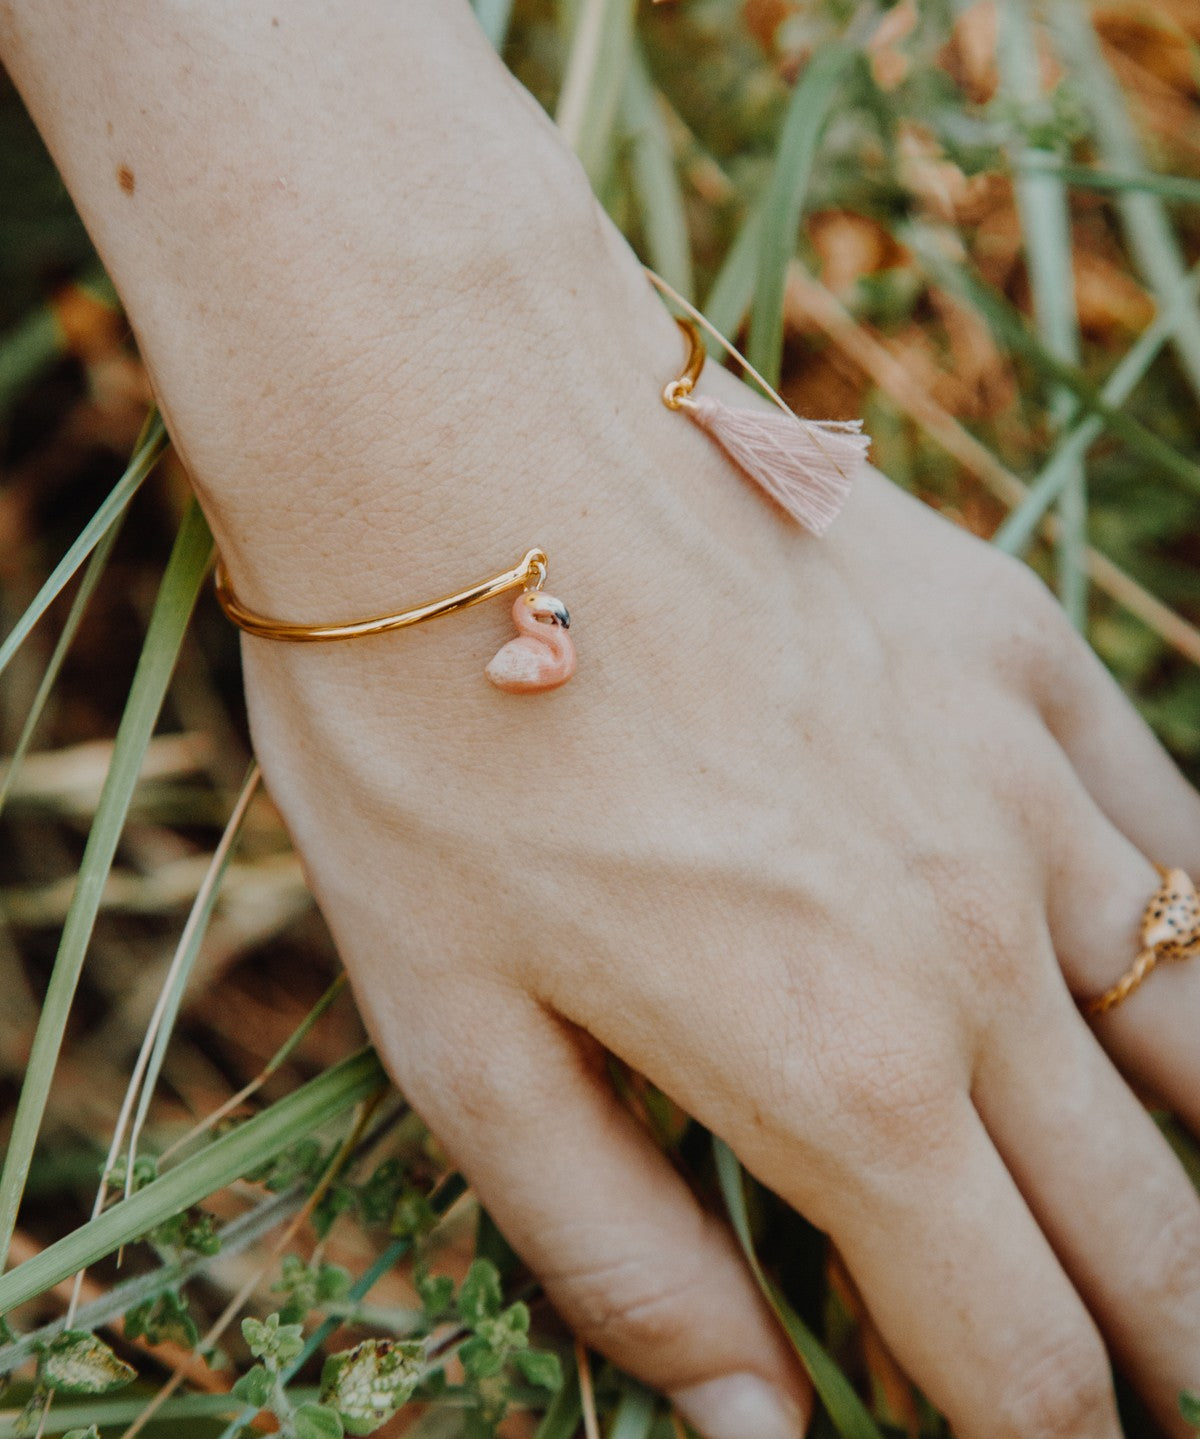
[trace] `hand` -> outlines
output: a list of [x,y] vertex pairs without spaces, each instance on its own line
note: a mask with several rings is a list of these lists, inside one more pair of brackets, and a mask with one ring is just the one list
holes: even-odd
[[[599,1349],[667,1391],[710,1439],[799,1432],[752,1409],[761,1379],[801,1406],[805,1395],[728,1243],[607,1089],[600,1055],[612,1049],[724,1138],[756,1175],[832,1235],[894,1350],[962,1435],[1117,1435],[1105,1345],[1174,1434],[1177,1393],[1200,1376],[1200,1202],[1116,1066],[1200,1128],[1200,965],[1165,968],[1091,1033],[1070,996],[1099,993],[1131,963],[1142,906],[1158,882],[1149,857],[1200,869],[1200,805],[1034,577],[871,475],[823,542],[791,529],[690,426],[657,404],[657,385],[677,364],[675,331],[604,235],[563,247],[591,259],[589,290],[564,327],[560,292],[543,300],[563,375],[608,374],[596,353],[624,358],[583,400],[520,378],[539,363],[515,356],[499,428],[448,440],[447,469],[561,476],[499,510],[450,525],[437,577],[372,576],[378,610],[454,587],[542,542],[552,557],[551,589],[570,604],[581,668],[561,692],[519,699],[492,691],[480,672],[511,626],[504,601],[381,640],[305,648],[250,640],[244,649],[255,738],[269,783],[299,844],[384,1059],[573,1324]],[[294,596],[291,612],[308,619],[334,613]],[[732,391],[737,383],[709,370],[704,386]],[[508,431],[538,433],[535,458]]]
[[7,12],[0,40],[127,302],[175,439],[196,480],[237,588],[252,607],[301,620],[349,618],[421,601],[513,562],[533,543],[551,554],[551,588],[571,606],[581,668],[561,692],[518,698],[490,689],[481,668],[512,631],[502,602],[383,639],[309,648],[247,642],[247,689],[260,759],[304,856],[382,1055],[570,1320],[610,1356],[672,1394],[708,1439],[797,1435],[807,1394],[731,1245],[604,1085],[601,1050],[616,1051],[727,1140],[757,1175],[833,1236],[895,1352],[964,1436],[1117,1435],[1107,1355],[1130,1374],[1170,1433],[1182,1435],[1175,1395],[1200,1377],[1200,1202],[1120,1072],[1200,1128],[1200,964],[1165,967],[1091,1032],[1070,997],[1100,992],[1129,966],[1156,859],[1200,871],[1200,806],[1033,578],[871,476],[823,542],[791,529],[690,425],[656,400],[679,358],[678,335],[549,130],[474,34],[466,7],[377,0],[352,6],[195,3],[162,20],[149,0],[63,8],[31,0]]

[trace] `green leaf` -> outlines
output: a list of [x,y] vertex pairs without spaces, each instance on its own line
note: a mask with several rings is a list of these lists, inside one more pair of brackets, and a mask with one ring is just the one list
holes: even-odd
[[719,1183],[734,1229],[756,1282],[778,1317],[811,1379],[839,1435],[846,1439],[882,1439],[880,1431],[847,1379],[780,1292],[766,1277],[757,1259],[747,1211],[740,1164],[728,1146],[714,1137],[714,1155]]
[[328,1234],[339,1216],[354,1208],[355,1196],[350,1187],[342,1183],[333,1183],[326,1191],[313,1211],[310,1222],[318,1238],[323,1240]]
[[186,1302],[177,1291],[169,1290],[132,1308],[124,1316],[124,1332],[127,1339],[144,1338],[151,1344],[174,1342],[188,1349],[193,1349],[199,1339],[199,1331],[188,1310]]
[[231,1390],[232,1396],[242,1402],[253,1406],[256,1411],[264,1408],[269,1404],[274,1392],[274,1379],[264,1365],[256,1364],[236,1381]]
[[447,1275],[417,1274],[416,1285],[426,1317],[432,1321],[436,1321],[444,1317],[451,1307],[454,1297],[454,1288],[453,1279]]
[[215,1255],[220,1250],[220,1240],[212,1214],[202,1210],[189,1208],[156,1227],[146,1236],[154,1246],[177,1251],[180,1256],[189,1251],[208,1257]]
[[488,1260],[477,1259],[473,1262],[461,1287],[458,1298],[458,1312],[463,1322],[472,1329],[476,1329],[487,1319],[500,1315],[503,1299],[500,1276],[497,1267]]
[[[347,1298],[353,1302],[363,1299],[383,1275],[391,1270],[410,1248],[409,1241],[396,1239],[378,1256],[374,1262],[354,1283]],[[310,1356],[317,1352],[342,1321],[331,1317],[323,1321],[309,1337],[302,1353],[280,1376],[283,1382],[288,1382]],[[443,1181],[434,1198],[444,1213],[466,1189],[465,1180],[455,1173]],[[235,1439],[252,1414],[244,1411],[231,1420],[218,1439]]]
[[311,1137],[306,1137],[287,1147],[285,1151],[251,1170],[246,1177],[254,1181],[263,1183],[273,1192],[280,1192],[297,1183],[314,1184],[325,1163],[325,1150],[319,1142]]
[[406,1168],[398,1158],[392,1157],[380,1163],[365,1182],[358,1187],[357,1196],[363,1221],[368,1224],[385,1224],[391,1219],[399,1197],[406,1185]]
[[507,1356],[504,1351],[497,1348],[486,1338],[479,1335],[475,1335],[462,1344],[458,1351],[458,1357],[466,1373],[474,1380],[491,1378],[500,1373],[504,1366]]
[[291,1421],[295,1439],[341,1439],[345,1431],[339,1415],[333,1410],[321,1404],[305,1404],[296,1410]]
[[272,1292],[286,1294],[288,1299],[281,1309],[281,1318],[286,1322],[301,1322],[316,1303],[317,1291],[316,1275],[309,1265],[298,1255],[290,1253],[284,1256],[281,1268],[281,1278],[272,1288]]
[[389,1222],[390,1232],[397,1237],[418,1237],[431,1231],[437,1221],[437,1216],[425,1194],[415,1190],[407,1190],[396,1200]]
[[556,1394],[562,1385],[563,1375],[561,1362],[558,1355],[551,1351],[531,1349],[524,1349],[516,1352],[512,1357],[513,1364],[525,1380],[532,1385]]
[[373,1050],[367,1047],[337,1065],[171,1169],[140,1192],[114,1205],[0,1279],[0,1311],[5,1313],[135,1238],[182,1209],[243,1175],[255,1163],[294,1142],[299,1134],[320,1126],[386,1086],[387,1079]]
[[347,1434],[357,1436],[370,1434],[390,1418],[409,1399],[421,1377],[424,1363],[424,1345],[419,1341],[398,1342],[380,1339],[369,1339],[350,1350],[330,1356],[323,1367],[321,1381],[321,1402],[335,1410],[343,1422]]
[[1182,1391],[1179,1397],[1179,1409],[1184,1420],[1196,1429],[1200,1431],[1200,1395],[1189,1391]]
[[352,1277],[349,1271],[342,1266],[334,1264],[322,1264],[317,1271],[316,1282],[316,1298],[322,1303],[344,1299],[349,1294],[352,1282]]
[[62,1439],[100,1439],[100,1435],[97,1426],[93,1424],[86,1429],[74,1429],[67,1432]]
[[278,1313],[271,1313],[264,1322],[247,1316],[242,1322],[242,1334],[252,1354],[273,1369],[279,1368],[298,1356],[304,1348],[303,1329],[300,1324],[282,1324]]
[[67,1330],[55,1338],[43,1351],[38,1366],[38,1385],[42,1389],[70,1395],[98,1395],[132,1382],[137,1371],[116,1356],[109,1346],[88,1331]]

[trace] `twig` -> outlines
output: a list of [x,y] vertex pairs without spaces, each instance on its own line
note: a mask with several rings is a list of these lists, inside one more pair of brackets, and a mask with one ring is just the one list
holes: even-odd
[[315,1022],[322,1016],[344,988],[347,981],[344,972],[336,977],[294,1032],[253,1079],[169,1146],[159,1157],[160,1165],[166,1164],[171,1157],[204,1133],[209,1131],[253,1096],[286,1060],[307,1034]]
[[586,1346],[580,1338],[576,1337],[575,1344],[575,1357],[579,1379],[581,1404],[586,1439],[600,1439],[600,1434],[589,1355]]

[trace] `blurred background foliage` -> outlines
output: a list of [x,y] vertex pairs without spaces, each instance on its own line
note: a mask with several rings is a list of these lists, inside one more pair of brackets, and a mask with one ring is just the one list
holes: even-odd
[[[1200,778],[1200,314],[1188,273],[1200,254],[1200,9],[1193,0],[855,4],[847,0],[679,0],[653,7],[624,0],[477,0],[478,14],[510,67],[565,128],[606,207],[642,256],[740,342],[801,414],[867,420],[876,465],[957,523],[1028,555],[1194,780]],[[250,760],[240,696],[236,640],[204,593],[187,636],[104,891],[16,1230],[10,1264],[20,1264],[87,1221],[108,1136],[172,954]],[[126,467],[152,397],[126,322],[56,174],[10,85],[0,95],[0,629],[7,634]],[[20,768],[6,773],[0,845],[0,1107],[10,1118],[157,587],[187,503],[186,478],[169,452],[132,503]],[[260,1074],[337,975],[337,961],[269,799],[254,795],[195,961],[151,1114],[150,1150],[157,1151]],[[892,1362],[823,1238],[756,1191],[748,1215],[764,1264],[887,1432],[936,1435],[942,1427]],[[320,1253],[360,1275],[385,1246],[366,1220],[362,1191],[379,1162],[397,1161],[410,1188],[434,1192],[444,1168],[435,1145],[397,1108],[355,1181],[341,1179]],[[535,1330],[569,1359],[571,1347],[469,1195],[437,1231],[438,1262],[461,1280],[473,1255],[497,1261],[508,1293],[532,1297]],[[266,1077],[256,1107],[329,1070],[362,1042],[352,1003],[341,994]],[[0,682],[0,742],[13,752],[73,600],[68,587],[10,661]],[[181,1366],[194,1393],[226,1393],[246,1351],[216,1340],[235,1368],[200,1365],[180,1333],[166,1346],[103,1329],[149,1384]],[[632,1075],[613,1077],[702,1191],[718,1201],[707,1138]],[[599,1369],[595,1402],[607,1433],[625,1439],[678,1432],[634,1385]],[[253,1273],[249,1251],[215,1257],[186,1293],[201,1329]],[[474,1434],[470,1392],[451,1406],[428,1393],[380,1433]],[[593,1401],[576,1396],[544,1418],[536,1394],[515,1398],[500,1433],[566,1438]],[[387,1267],[372,1295],[382,1304],[414,1304],[412,1261]],[[218,1218],[236,1217],[262,1188],[240,1180],[208,1201]],[[62,1313],[63,1286],[19,1311],[23,1328]],[[165,1433],[223,1433],[181,1406]],[[821,1432],[869,1433],[849,1411],[820,1418]],[[84,1298],[101,1298],[115,1278],[111,1262],[90,1271]],[[319,1182],[287,1156],[281,1187]],[[269,1276],[247,1294],[251,1312],[270,1310]],[[1126,1395],[1128,1433],[1153,1432]],[[1187,1164],[1196,1152],[1172,1131]]]

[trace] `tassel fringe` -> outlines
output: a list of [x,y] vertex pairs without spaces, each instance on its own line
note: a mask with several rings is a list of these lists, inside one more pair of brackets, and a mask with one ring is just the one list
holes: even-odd
[[802,526],[818,537],[825,532],[842,509],[853,483],[864,466],[871,439],[861,432],[861,421],[809,421],[782,410],[773,411],[727,406],[706,396],[680,396],[676,403],[725,450],[733,461]]

